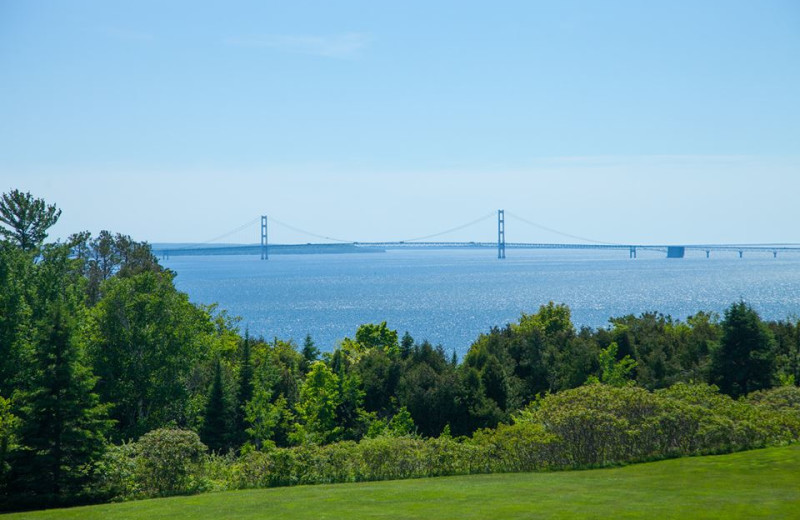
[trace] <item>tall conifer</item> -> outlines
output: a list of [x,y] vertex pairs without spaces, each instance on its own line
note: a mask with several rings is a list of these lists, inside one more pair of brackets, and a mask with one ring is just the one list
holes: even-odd
[[201,440],[213,451],[221,451],[228,447],[229,438],[227,424],[227,413],[221,369],[221,363],[217,359],[214,379],[211,387],[208,401],[206,406],[204,423],[200,433]]
[[249,332],[246,331],[244,340],[242,342],[242,352],[241,365],[239,375],[239,386],[237,394],[235,414],[235,430],[234,434],[236,444],[240,446],[247,440],[246,404],[253,398],[253,369],[251,361],[251,353]]
[[104,449],[104,436],[111,424],[107,417],[107,406],[99,404],[99,398],[93,391],[96,381],[83,357],[83,345],[75,312],[62,302],[54,302],[47,316],[40,324],[40,336],[34,356],[33,377],[29,387],[21,393],[19,447],[13,455],[13,484],[16,496],[23,504],[51,505],[72,503],[81,499],[91,478],[91,463],[101,456]]

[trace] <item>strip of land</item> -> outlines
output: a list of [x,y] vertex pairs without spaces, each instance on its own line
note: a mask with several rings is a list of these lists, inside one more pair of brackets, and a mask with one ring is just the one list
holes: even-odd
[[9,515],[7,519],[102,519],[107,520],[189,518],[193,520],[248,519],[429,519],[600,518],[800,518],[800,444],[726,455],[686,458],[598,470],[471,476],[238,491]]

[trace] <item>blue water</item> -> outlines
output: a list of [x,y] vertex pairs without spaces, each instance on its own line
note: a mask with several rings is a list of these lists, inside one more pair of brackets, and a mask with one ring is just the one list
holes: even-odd
[[800,255],[786,254],[775,259],[771,254],[751,253],[741,260],[736,253],[716,253],[709,259],[702,253],[682,259],[666,259],[662,253],[640,251],[638,260],[629,259],[626,251],[536,251],[508,250],[506,260],[496,260],[494,251],[486,250],[414,251],[369,254],[272,256],[267,262],[251,256],[174,257],[163,264],[178,273],[175,285],[197,303],[215,303],[240,319],[240,330],[249,329],[251,334],[300,342],[310,333],[319,347],[330,351],[343,337],[353,337],[359,324],[386,321],[390,327],[463,354],[480,333],[518,319],[521,313],[532,313],[549,300],[570,305],[575,326],[606,326],[610,317],[656,310],[682,319],[701,310],[721,312],[733,302],[744,298],[766,319],[781,319],[800,314]]

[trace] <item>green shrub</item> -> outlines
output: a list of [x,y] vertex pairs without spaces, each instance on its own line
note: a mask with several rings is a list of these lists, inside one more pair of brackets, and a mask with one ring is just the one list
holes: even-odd
[[464,442],[445,434],[437,438],[424,439],[422,459],[426,465],[425,476],[444,476],[477,473],[480,461],[486,457],[481,456],[485,450],[479,444]]
[[124,443],[120,445],[112,445],[108,447],[103,456],[96,464],[95,472],[97,476],[96,487],[97,494],[106,500],[117,501],[133,498],[140,495],[140,476],[137,472],[137,447],[135,443]]
[[424,468],[425,466],[423,445],[425,441],[412,437],[402,437],[381,436],[371,439],[363,439],[359,444],[360,451],[364,462],[364,468],[361,480],[384,480],[410,478],[425,476]]
[[782,386],[766,390],[760,390],[747,395],[744,401],[748,403],[767,408],[775,411],[788,413],[796,416],[800,419],[800,387],[794,386]]
[[158,430],[148,433],[137,442],[111,448],[100,463],[102,493],[116,499],[189,493],[207,489],[231,489],[396,479],[493,472],[511,472],[590,467],[688,455],[725,452],[796,441],[800,436],[799,392],[794,389],[761,391],[737,402],[711,385],[682,383],[654,392],[631,386],[616,387],[603,384],[593,384],[541,397],[513,416],[513,423],[477,431],[472,438],[451,438],[448,428],[439,438],[387,435],[322,445],[306,444],[290,448],[277,448],[266,443],[262,451],[248,450],[240,455],[204,455],[205,447],[193,432],[178,430]]
[[202,481],[198,478],[207,447],[200,441],[199,436],[194,431],[175,429],[157,429],[144,434],[136,443],[136,473],[140,492],[146,496],[164,496],[193,493],[202,489]]

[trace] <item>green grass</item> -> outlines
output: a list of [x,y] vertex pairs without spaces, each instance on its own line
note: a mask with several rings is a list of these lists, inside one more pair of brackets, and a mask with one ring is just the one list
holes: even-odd
[[147,519],[188,518],[192,520],[247,519],[423,519],[600,518],[800,518],[800,445],[725,455],[678,459],[609,469],[544,473],[488,475],[239,491],[10,515],[2,518],[61,519]]

